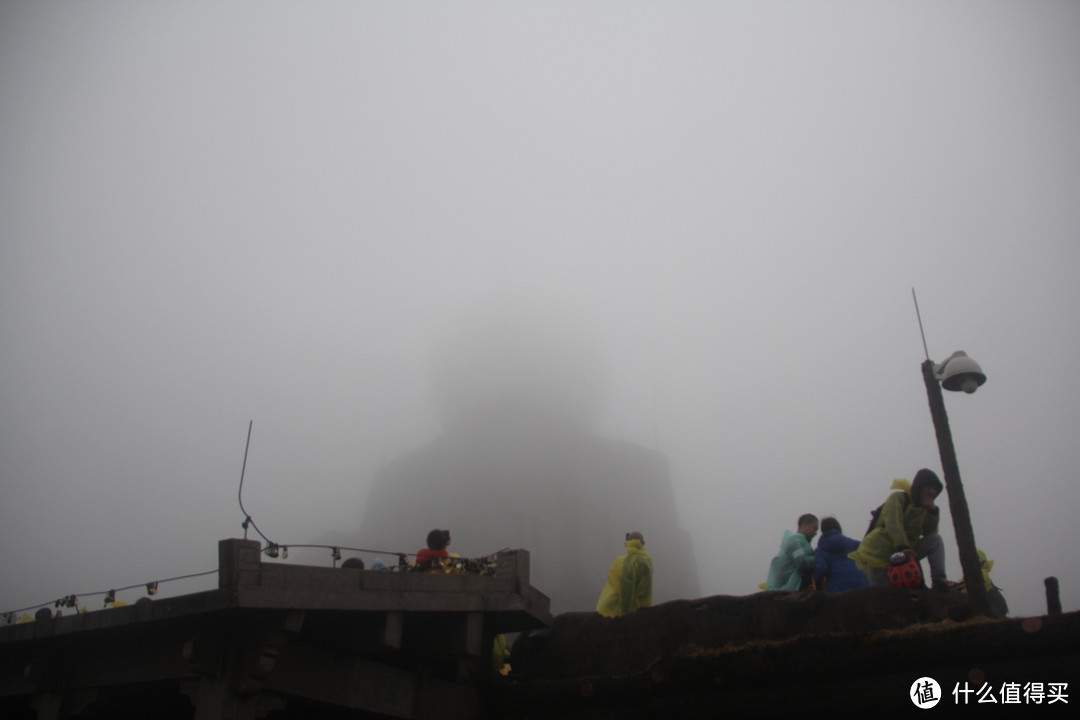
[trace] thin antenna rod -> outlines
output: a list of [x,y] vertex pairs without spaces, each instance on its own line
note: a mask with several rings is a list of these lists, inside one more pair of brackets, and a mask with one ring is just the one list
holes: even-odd
[[246,470],[246,464],[250,442],[253,420],[250,420],[245,449],[238,493],[238,499],[240,507],[245,517],[243,526],[244,530],[244,539],[247,540],[247,532],[248,526],[251,521],[251,517],[247,512],[243,505],[242,496],[243,483]]
[[658,454],[660,453],[659,432],[658,388],[658,368],[657,354],[654,348],[651,354],[652,376],[652,418],[654,447],[654,451]]
[[917,300],[916,292],[914,287],[912,287],[912,293],[916,311],[925,354],[926,354],[926,360],[930,360],[922,321]]
[[660,453],[659,444],[658,411],[658,405],[656,383],[655,374],[653,379],[652,398],[653,431],[654,439],[654,452]]

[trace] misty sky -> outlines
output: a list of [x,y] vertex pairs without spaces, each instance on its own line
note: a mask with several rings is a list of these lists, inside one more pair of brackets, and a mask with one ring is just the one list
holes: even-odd
[[[237,492],[249,419],[254,421],[243,502],[262,530],[282,543],[307,543],[337,532],[355,534],[373,472],[440,433],[428,388],[431,349],[464,321],[521,302],[573,320],[603,352],[605,404],[593,430],[667,454],[682,524],[693,533],[704,595],[755,593],[783,534],[803,512],[837,516],[849,535],[860,535],[894,479],[940,465],[919,365],[925,358],[911,294],[916,288],[932,358],[963,349],[979,361],[990,379],[976,394],[945,397],[976,535],[1015,614],[1044,612],[1043,577],[1058,575],[1066,611],[1080,607],[1075,551],[1080,465],[1080,321],[1080,132],[1080,4],[1063,0],[1019,2],[2,2],[0,21],[0,610],[217,568],[217,540],[243,535]],[[950,578],[961,576],[949,514],[942,511]],[[499,549],[470,546],[469,528],[454,528],[454,550],[472,556]],[[213,586],[205,578],[164,588],[162,594]],[[622,552],[621,536],[589,541]]]

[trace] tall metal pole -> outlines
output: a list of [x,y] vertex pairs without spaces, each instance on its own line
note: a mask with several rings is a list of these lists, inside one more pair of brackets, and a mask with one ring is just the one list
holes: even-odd
[[988,597],[978,556],[968,507],[960,476],[958,465],[940,385],[935,373],[933,361],[928,359],[922,364],[922,369],[944,474],[944,482],[948,496],[950,511],[959,548],[960,561],[971,606],[977,614],[990,616]]

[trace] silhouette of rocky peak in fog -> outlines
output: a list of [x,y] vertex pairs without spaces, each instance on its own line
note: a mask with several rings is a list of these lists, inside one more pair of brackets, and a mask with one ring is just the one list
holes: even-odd
[[625,532],[641,530],[656,564],[655,600],[697,596],[699,585],[689,536],[679,526],[665,456],[635,444],[606,439],[591,430],[602,408],[604,384],[599,346],[578,322],[556,322],[553,315],[513,314],[502,311],[493,319],[474,322],[440,343],[433,354],[431,391],[444,433],[418,449],[403,455],[375,474],[358,533],[363,546],[417,550],[432,527],[451,528],[454,540],[453,550],[466,556],[486,554],[508,546],[531,551],[533,585],[551,597],[553,611],[593,610],[612,558],[623,553]]

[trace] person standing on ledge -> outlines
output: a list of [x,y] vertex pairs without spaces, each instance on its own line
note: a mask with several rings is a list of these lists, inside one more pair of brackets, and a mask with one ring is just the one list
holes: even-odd
[[645,542],[641,532],[627,532],[625,540],[626,554],[615,559],[609,568],[607,582],[600,595],[597,605],[597,612],[607,617],[615,617],[631,613],[640,608],[652,606],[652,587],[653,565],[651,557],[644,549]]

